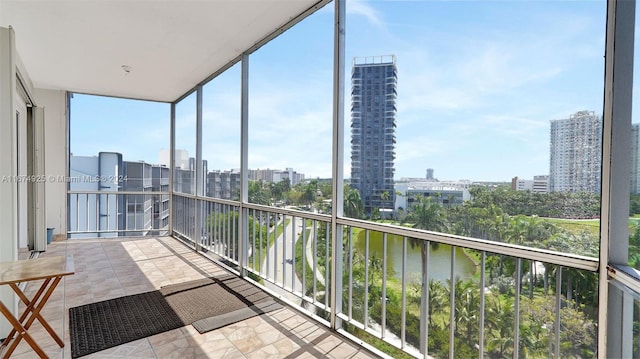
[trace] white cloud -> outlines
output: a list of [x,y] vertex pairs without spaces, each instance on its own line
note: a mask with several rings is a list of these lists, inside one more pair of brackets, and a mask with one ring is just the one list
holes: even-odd
[[381,13],[374,7],[370,5],[364,0],[351,0],[346,3],[346,9],[347,15],[355,15],[362,16],[368,20],[371,24],[379,27],[383,25],[383,21]]

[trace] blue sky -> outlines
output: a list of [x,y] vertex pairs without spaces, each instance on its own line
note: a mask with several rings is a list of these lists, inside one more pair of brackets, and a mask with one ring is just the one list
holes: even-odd
[[[589,110],[601,115],[604,56],[606,3],[599,1],[351,1],[347,1],[345,112],[345,177],[349,177],[350,72],[353,57],[395,54],[398,68],[398,82],[395,177],[424,177],[427,168],[434,168],[436,177],[442,180],[462,179],[508,181],[514,176],[528,178],[549,172],[549,120],[567,118],[576,111]],[[331,176],[332,44],[333,5],[331,4],[263,47],[250,57],[249,167],[280,169],[291,167],[311,178]],[[76,155],[92,155],[100,151],[121,151],[126,159],[158,163],[158,150],[169,146],[168,105],[76,95],[72,103],[71,148]],[[204,88],[203,154],[210,170],[238,168],[240,163],[239,151],[240,77],[238,65]],[[178,105],[176,146],[195,157],[195,99],[189,98]]]

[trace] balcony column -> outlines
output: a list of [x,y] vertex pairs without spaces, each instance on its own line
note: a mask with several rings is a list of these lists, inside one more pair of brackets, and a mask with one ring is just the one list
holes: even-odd
[[343,226],[337,224],[337,219],[343,216],[344,184],[343,164],[344,144],[344,90],[345,62],[346,0],[335,0],[334,39],[333,84],[333,105],[332,172],[333,176],[332,213],[331,227],[332,231],[332,254],[331,286],[330,290],[332,311],[330,320],[332,328],[339,329],[341,325],[337,316],[342,307],[342,256]]
[[199,199],[205,195],[204,190],[204,181],[206,177],[206,173],[203,173],[204,169],[202,155],[202,113],[203,91],[202,84],[196,87],[196,156],[195,179],[195,193],[196,197],[195,204],[195,234],[196,250],[199,250],[202,245],[203,229],[204,213],[205,202]]
[[175,135],[176,123],[175,125],[176,117],[176,103],[172,102],[170,108],[170,135],[169,158],[169,171],[168,175],[169,181],[169,215],[168,236],[174,236],[173,229],[175,219],[174,204],[175,197],[174,196],[175,163]]
[[607,358],[630,357],[632,353],[632,316],[628,314],[633,305],[633,299],[608,281],[608,265],[626,266],[628,262],[628,250],[629,232],[628,228],[630,181],[631,115],[632,105],[634,44],[635,16],[635,1],[608,0],[607,12],[603,128],[601,227],[600,262],[599,279],[598,358]]
[[244,208],[244,204],[249,202],[248,193],[248,149],[249,133],[248,131],[249,123],[249,57],[248,53],[243,53],[241,63],[241,143],[240,174],[240,195],[238,239],[239,243],[239,270],[241,277],[247,274],[246,268],[248,265],[248,258],[247,254],[248,248],[248,209]]
[[[0,28],[0,153],[3,153],[0,157],[0,262],[12,261],[18,259],[17,216],[18,209],[17,202],[17,181],[12,180],[17,174],[17,127],[15,102],[19,98],[16,89],[17,84],[16,73],[16,53],[14,32],[12,28]],[[17,313],[18,300],[8,286],[1,286],[0,291],[0,299],[13,313]],[[5,338],[12,326],[1,316],[0,321],[0,338]]]

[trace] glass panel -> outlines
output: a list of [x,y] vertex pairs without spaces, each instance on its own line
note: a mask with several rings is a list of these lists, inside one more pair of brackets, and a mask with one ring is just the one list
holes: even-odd
[[70,103],[70,156],[96,156],[101,152],[112,152],[121,154],[124,161],[157,164],[162,163],[159,159],[160,150],[168,145],[170,128],[169,117],[170,104],[136,100],[79,94],[73,94]]
[[312,15],[261,48],[250,56],[249,145],[249,201],[253,203],[292,206],[296,209],[327,212],[330,208],[331,186],[332,139],[333,19],[332,7],[328,6]]
[[[189,194],[195,194],[196,178],[195,179],[196,165],[195,161],[196,151],[196,94],[195,92],[176,104],[175,111],[175,147],[174,170],[174,191]],[[165,150],[164,155],[169,159],[169,150]]]
[[205,176],[205,197],[239,200],[240,196],[240,142],[241,136],[240,132],[241,118],[241,67],[239,62],[211,81],[203,87],[203,165]]
[[376,2],[348,2],[346,92],[352,96],[346,99],[345,176],[351,176],[345,211],[346,216],[373,220],[390,220],[419,228],[597,257],[599,227],[602,117],[606,5],[605,1],[559,2],[492,2],[380,1]]
[[[162,150],[169,147],[170,137],[170,104],[163,103],[78,94],[73,94],[70,101],[70,118],[69,191],[111,192],[168,192],[169,163],[162,160]],[[121,235],[138,235],[167,233],[169,205],[167,195],[131,195],[85,194],[77,193],[69,196],[69,230],[71,237],[113,237]]]

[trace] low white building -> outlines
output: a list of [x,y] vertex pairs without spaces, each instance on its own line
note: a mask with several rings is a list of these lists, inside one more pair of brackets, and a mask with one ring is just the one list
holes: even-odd
[[549,175],[537,175],[539,176],[534,176],[533,180],[522,179],[515,176],[512,180],[512,189],[518,191],[530,191],[536,193],[549,193]]
[[469,189],[469,182],[466,181],[454,182],[419,181],[411,181],[407,182],[398,182],[395,186],[396,193],[395,210],[397,211],[401,208],[408,212],[419,197],[426,198],[431,198],[435,203],[439,203],[444,206],[448,206],[462,203],[471,199]]

